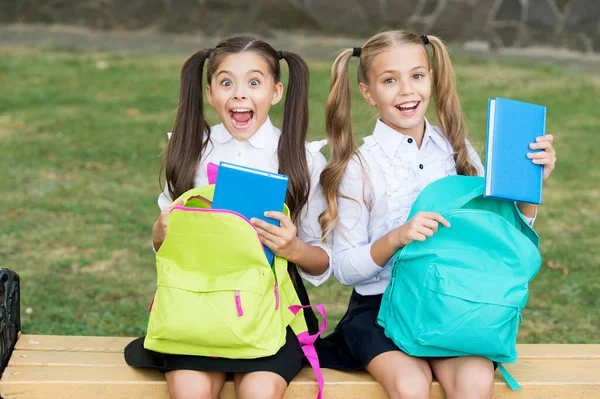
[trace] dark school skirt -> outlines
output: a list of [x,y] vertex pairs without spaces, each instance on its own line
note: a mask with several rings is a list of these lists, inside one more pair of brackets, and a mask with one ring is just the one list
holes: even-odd
[[[233,359],[186,355],[161,354],[144,348],[144,337],[139,338],[128,344],[124,351],[125,359],[128,365],[135,367],[153,368],[165,372],[176,370],[188,370],[212,372],[237,373],[243,373],[259,371],[273,372],[281,376],[289,384],[292,380],[308,362],[292,329],[288,326],[287,331],[286,342],[275,355],[253,359]],[[310,305],[308,294],[298,273],[295,266],[290,264],[289,271],[300,300],[301,304],[305,306]],[[304,309],[304,314],[310,334],[315,334],[318,330],[318,320],[311,309]]]
[[[337,369],[347,371],[353,371],[362,369],[377,356],[386,352],[400,350],[391,339],[385,336],[384,329],[377,324],[377,318],[381,303],[383,294],[368,296],[361,295],[353,289],[347,312],[331,334],[317,341],[315,345],[320,361],[321,367]],[[427,360],[442,359],[444,358],[423,358]],[[494,369],[498,365],[494,363]]]

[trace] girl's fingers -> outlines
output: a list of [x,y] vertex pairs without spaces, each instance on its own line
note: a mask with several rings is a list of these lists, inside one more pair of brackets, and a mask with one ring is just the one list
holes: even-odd
[[274,224],[255,218],[253,218],[249,221],[256,227],[269,232],[275,235],[280,235],[279,233],[280,227],[274,225]]
[[424,235],[420,233],[415,233],[413,240],[414,241],[418,241],[422,242],[426,240],[427,237]]
[[433,213],[433,220],[438,221],[436,222],[440,223],[446,227],[450,227],[450,223],[447,220],[447,219],[442,216],[438,213]]
[[422,226],[431,230],[435,233],[438,229],[439,224],[437,221],[430,219],[424,219],[422,225]]
[[426,237],[432,237],[435,232],[430,228],[424,226],[420,226],[417,230],[417,233],[422,235]]
[[553,156],[554,154],[544,151],[540,151],[542,152],[528,153],[527,156],[530,159],[539,159]]
[[548,141],[543,141],[539,142],[533,143],[529,145],[530,149],[552,149],[552,143]]
[[263,240],[266,239],[273,240],[278,236],[258,226],[256,226],[256,229],[259,234]]
[[274,242],[264,237],[262,241],[263,245],[267,246],[270,250],[274,251],[278,248],[277,247]]
[[280,212],[273,211],[269,211],[264,213],[264,216],[270,218],[274,219],[279,221],[282,227],[287,224],[292,222],[291,221],[284,213]]
[[442,216],[439,213],[435,212],[420,212],[420,213],[416,215],[419,215],[426,219],[433,220],[447,227],[450,227],[450,223]]
[[533,159],[532,161],[534,164],[543,165],[554,165],[556,162],[556,157],[552,155],[550,155],[546,157],[541,157]]
[[551,143],[553,142],[553,138],[554,138],[552,134],[545,134],[547,135],[540,136],[536,138],[536,142],[542,142],[547,141]]
[[289,241],[289,237],[295,235],[295,233],[289,232],[285,229],[280,227],[274,226],[273,224],[266,222],[257,219],[256,221],[251,220],[255,226],[261,238],[269,240],[273,242],[273,243],[278,242],[278,245],[284,245],[285,242]]

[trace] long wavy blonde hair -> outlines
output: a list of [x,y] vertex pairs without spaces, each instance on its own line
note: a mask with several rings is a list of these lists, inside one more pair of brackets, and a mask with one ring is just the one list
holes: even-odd
[[[330,160],[321,174],[320,179],[324,195],[327,201],[327,208],[319,217],[323,241],[335,227],[338,217],[338,209],[337,198],[344,195],[339,192],[340,183],[348,162],[357,152],[357,147],[353,132],[350,114],[351,104],[351,93],[348,66],[355,50],[346,48],[336,59],[332,67],[330,91],[326,107],[326,133],[331,152]],[[456,76],[447,50],[442,40],[434,36],[426,36],[433,50],[432,59],[432,89],[437,118],[440,126],[445,133],[453,149],[456,168],[458,175],[477,176],[477,169],[469,160],[466,142],[466,124],[456,89]],[[375,57],[393,46],[411,44],[423,46],[423,51],[427,52],[426,46],[420,37],[407,31],[396,30],[379,33],[367,41],[361,49],[357,71],[357,79],[359,83],[368,84],[369,70]]]

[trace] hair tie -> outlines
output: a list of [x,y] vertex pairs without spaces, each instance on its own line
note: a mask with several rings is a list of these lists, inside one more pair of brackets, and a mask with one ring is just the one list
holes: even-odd
[[361,53],[361,47],[354,47],[353,50],[352,56],[355,57],[360,57]]
[[283,59],[284,58],[284,54],[283,51],[277,51],[276,54],[279,60]]
[[426,45],[430,44],[430,42],[427,36],[425,35],[420,36],[419,39],[424,43],[422,44]]
[[206,51],[206,58],[210,58],[210,56],[213,50],[214,49],[210,48]]

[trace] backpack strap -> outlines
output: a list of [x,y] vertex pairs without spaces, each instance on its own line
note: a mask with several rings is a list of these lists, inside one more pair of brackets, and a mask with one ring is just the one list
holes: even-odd
[[502,364],[498,363],[498,369],[502,375],[511,390],[521,390],[521,388],[517,381],[515,380],[505,368]]
[[216,184],[217,177],[218,171],[218,165],[212,162],[208,162],[210,163],[207,163],[207,173],[208,183],[211,184]]
[[319,388],[317,399],[322,399],[324,387],[324,381],[319,361],[318,355],[314,346],[315,341],[325,330],[327,326],[326,317],[326,313],[323,305],[309,306],[292,305],[288,308],[296,316],[300,310],[304,308],[315,308],[323,317],[323,321],[317,333],[311,336],[307,330],[298,333],[297,328],[294,328],[294,324],[291,325],[297,337],[301,347],[316,375]]
[[[442,213],[449,210],[461,208],[470,201],[484,195],[484,178],[480,177],[456,175],[446,177],[435,181],[426,186],[419,195],[412,207],[408,219],[412,218],[418,211],[424,211]],[[440,195],[447,192],[453,192],[453,201],[447,202],[447,196]]]

